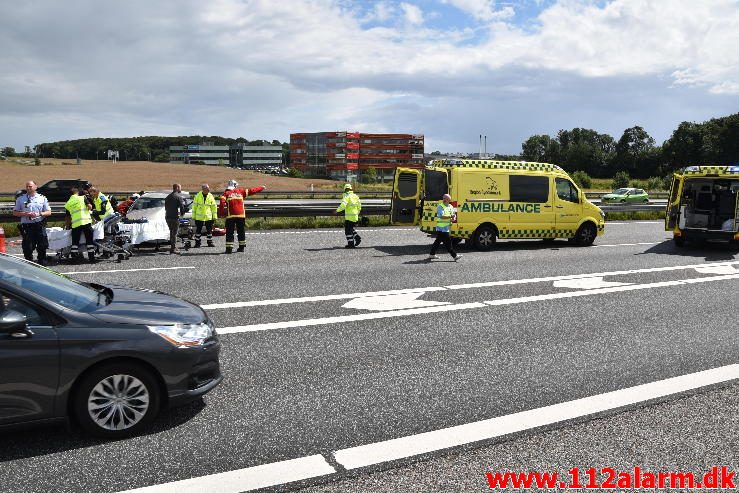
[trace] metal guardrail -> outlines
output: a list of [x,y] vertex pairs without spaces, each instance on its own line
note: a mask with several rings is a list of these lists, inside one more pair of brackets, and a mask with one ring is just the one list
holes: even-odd
[[[260,217],[264,218],[277,217],[308,217],[331,216],[339,204],[339,200],[319,199],[312,199],[300,200],[296,199],[282,200],[256,200],[252,199],[245,201],[245,206],[247,217]],[[666,200],[659,203],[636,204],[600,205],[598,201],[592,201],[606,213],[615,212],[660,211],[665,209]],[[364,198],[362,202],[362,215],[390,215],[390,199],[368,199]],[[17,220],[12,214],[12,203],[6,207],[0,206],[0,222],[13,222]],[[52,215],[50,220],[60,220],[64,218],[63,203],[51,203]]]

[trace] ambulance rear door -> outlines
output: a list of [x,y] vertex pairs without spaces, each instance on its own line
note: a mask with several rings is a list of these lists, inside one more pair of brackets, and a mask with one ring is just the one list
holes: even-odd
[[673,176],[670,192],[667,205],[665,221],[665,229],[668,231],[673,231],[676,226],[678,225],[680,213],[680,199],[682,192],[684,176],[676,173]]
[[391,202],[391,224],[396,225],[419,225],[420,209],[421,194],[423,183],[422,176],[422,170],[403,168],[396,168],[394,178],[393,190]]

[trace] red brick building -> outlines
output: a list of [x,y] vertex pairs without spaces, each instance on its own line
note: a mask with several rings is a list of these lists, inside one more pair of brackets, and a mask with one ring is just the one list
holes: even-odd
[[424,136],[417,134],[373,134],[346,131],[342,132],[296,133],[290,134],[290,165],[309,176],[326,176],[339,180],[356,181],[363,172],[370,168],[376,168],[378,179],[385,181],[392,178],[395,167],[420,168],[424,166],[423,158],[424,152]]

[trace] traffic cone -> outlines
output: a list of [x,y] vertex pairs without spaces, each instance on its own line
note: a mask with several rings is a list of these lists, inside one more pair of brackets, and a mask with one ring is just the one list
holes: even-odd
[[0,253],[6,253],[6,244],[4,228],[0,226]]

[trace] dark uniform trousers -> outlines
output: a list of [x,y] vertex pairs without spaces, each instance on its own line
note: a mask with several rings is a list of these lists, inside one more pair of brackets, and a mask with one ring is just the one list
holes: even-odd
[[355,227],[357,223],[353,221],[345,220],[345,235],[347,242],[347,246],[351,247],[358,246],[361,241],[361,237],[359,235],[355,230]]
[[431,250],[430,255],[435,255],[438,248],[442,242],[446,248],[451,256],[456,258],[457,255],[454,249],[452,241],[449,232],[436,231],[436,238],[432,246]]
[[246,246],[245,232],[245,218],[237,217],[226,219],[226,248],[232,248],[234,241],[234,234],[236,230],[240,249]]
[[48,240],[45,227],[45,222],[21,224],[21,228],[23,232],[22,248],[24,256],[27,260],[33,260],[33,251],[36,250],[40,261],[44,260],[46,256],[46,251],[48,247]]
[[71,253],[75,254],[79,253],[80,240],[83,234],[85,238],[86,250],[90,258],[93,259],[96,246],[93,241],[93,228],[91,223],[80,226],[71,229],[72,242]]

